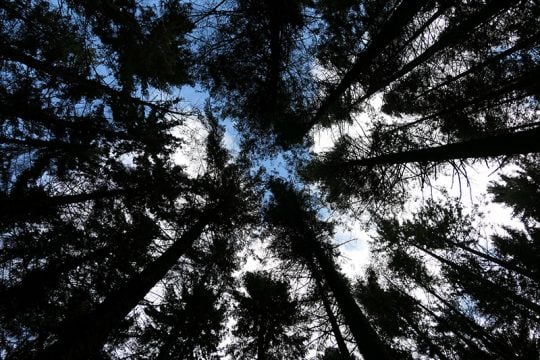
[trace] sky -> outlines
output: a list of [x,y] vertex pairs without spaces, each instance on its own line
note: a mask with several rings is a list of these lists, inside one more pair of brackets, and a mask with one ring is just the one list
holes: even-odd
[[[488,230],[493,232],[501,231],[501,224],[519,226],[519,222],[512,219],[512,214],[510,209],[488,201],[487,188],[489,183],[498,179],[501,173],[512,173],[515,168],[505,168],[500,171],[495,171],[498,165],[481,163],[468,169],[469,183],[459,182],[456,176],[451,173],[443,174],[433,181],[433,188],[416,186],[412,188],[412,199],[406,205],[405,210],[400,216],[406,217],[430,198],[442,199],[444,195],[438,189],[444,189],[451,196],[459,199],[466,210],[477,204],[485,214],[488,222],[497,224]],[[321,209],[321,217],[339,222],[333,241],[340,251],[338,262],[343,272],[352,280],[362,276],[370,262],[369,240],[374,236],[374,231],[367,218],[358,219],[347,214]],[[185,166],[188,173],[195,176],[204,172],[204,142],[207,131],[198,118],[188,118],[175,134],[184,139],[188,143],[174,154],[176,162]],[[369,122],[368,115],[364,113],[357,117],[355,124],[324,129],[313,129],[312,134],[314,141],[313,146],[309,149],[311,153],[320,154],[329,151],[340,135],[347,134],[354,137],[361,133],[361,127]],[[241,277],[244,272],[265,269],[270,270],[277,265],[275,261],[264,261],[266,252],[264,243],[256,239],[250,243],[249,250],[245,253],[246,261],[236,276]],[[291,175],[282,153],[275,157],[264,160],[260,165],[264,166],[269,174],[281,176],[287,178]],[[196,109],[202,109],[208,96],[204,91],[187,87],[182,90],[183,104]],[[220,123],[225,129],[224,144],[233,156],[239,152],[239,135],[230,119]],[[159,284],[146,298],[153,302],[159,302],[161,290]],[[371,104],[375,109],[380,108],[382,102],[379,97],[375,97]],[[229,321],[228,328],[234,325],[234,321]],[[310,357],[316,355],[312,350]],[[221,353],[223,359],[228,358]]]
[[[502,225],[520,226],[520,222],[513,219],[510,209],[499,204],[492,203],[486,189],[490,182],[497,181],[502,173],[508,174],[515,171],[514,167],[499,169],[497,164],[479,163],[467,169],[469,183],[453,174],[449,171],[439,175],[437,179],[433,179],[433,187],[412,187],[412,200],[407,204],[402,216],[406,217],[430,198],[442,199],[444,194],[436,189],[445,189],[451,197],[459,198],[462,205],[468,210],[477,204],[486,216],[487,221],[494,224],[493,231],[500,231]],[[340,221],[346,224],[337,227],[334,242],[339,248],[342,255],[339,261],[343,271],[352,279],[362,274],[370,259],[369,240],[374,233],[364,219],[356,219],[346,214],[329,212],[324,216],[330,216],[332,220]],[[198,119],[189,119],[178,133],[191,145],[178,150],[175,156],[177,162],[186,166],[188,173],[199,173],[204,165],[204,139],[207,131]],[[361,134],[361,127],[369,123],[369,117],[365,112],[357,116],[354,125],[336,125],[330,128],[317,128],[312,131],[314,142],[309,152],[320,154],[330,150],[337,139],[346,134],[355,137]],[[202,109],[208,97],[208,93],[197,88],[186,86],[181,90],[182,104],[189,108]],[[260,164],[265,167],[269,174],[291,177],[282,153],[265,160]],[[239,152],[239,135],[229,119],[221,122],[225,129],[224,144],[233,156]],[[379,114],[382,103],[382,96],[374,96],[369,105]],[[264,266],[255,257],[249,259],[245,269],[256,269]]]

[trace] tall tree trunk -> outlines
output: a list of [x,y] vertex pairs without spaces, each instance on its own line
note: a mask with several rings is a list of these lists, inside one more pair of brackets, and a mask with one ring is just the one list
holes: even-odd
[[89,145],[70,143],[59,140],[46,140],[30,138],[20,139],[9,137],[4,136],[0,135],[0,144],[11,145],[15,145],[20,147],[35,148],[45,148],[55,150],[59,150],[75,154],[84,152],[85,151],[92,147]]
[[540,278],[539,274],[537,274],[510,262],[496,257],[485,253],[451,240],[445,240],[449,243],[457,247],[475,255],[485,260],[489,261],[498,265],[505,269],[509,270],[529,278],[534,281],[540,284]]
[[461,274],[470,276],[471,277],[490,289],[512,301],[535,313],[537,317],[532,319],[538,320],[540,313],[540,305],[537,304],[521,296],[506,288],[500,286],[490,280],[483,277],[482,275],[474,273],[467,268],[442,257],[435,253],[422,247],[413,244],[414,247],[422,251],[436,259],[440,262],[452,268]]
[[336,300],[341,313],[351,332],[358,346],[359,351],[366,360],[387,360],[391,359],[386,346],[372,327],[355,300],[350,290],[349,285],[344,277],[336,268],[336,264],[320,245],[314,238],[311,244],[314,257],[321,270],[321,274],[332,292]]
[[102,136],[112,141],[119,140],[135,140],[135,138],[123,131],[119,131],[103,127],[103,126],[92,121],[91,117],[82,117],[70,116],[60,117],[55,115],[52,111],[41,108],[39,106],[31,104],[29,99],[23,97],[22,99],[13,95],[0,97],[0,116],[8,118],[10,117],[23,119],[26,123],[33,123],[50,128],[64,130],[69,129],[74,133],[92,134],[94,138]]
[[433,162],[443,162],[451,160],[475,158],[485,158],[501,156],[507,156],[540,152],[540,127],[528,130],[507,134],[495,135],[436,147],[386,154],[369,158],[337,162],[334,164],[329,163],[328,166],[342,167],[343,166],[357,166],[372,167],[380,165],[390,165],[410,163]]
[[257,336],[257,360],[265,360],[266,358],[265,340],[264,333],[264,324],[262,324],[262,320],[260,320]]
[[470,34],[478,26],[488,21],[502,10],[511,7],[518,0],[492,0],[484,6],[484,7],[456,26],[443,31],[436,42],[428,48],[421,54],[405,65],[398,71],[380,81],[372,86],[358,101],[362,101],[367,99],[390,84],[394,81],[402,77],[420,65],[427,61],[438,52],[457,43]]
[[[433,296],[439,301],[448,309],[459,317],[463,321],[464,325],[468,330],[465,332],[475,334],[485,347],[499,354],[502,358],[510,360],[505,354],[507,354],[508,350],[504,348],[499,340],[495,338],[482,327],[473,320],[463,313],[451,303],[442,297],[428,285],[420,282],[418,279],[414,279],[418,284],[422,288],[428,293]],[[419,305],[423,306],[420,301],[402,290],[389,279],[385,277],[395,288],[415,301]],[[455,333],[463,331],[458,330],[448,324],[450,329]]]
[[457,75],[450,78],[424,91],[417,95],[412,99],[413,101],[419,99],[427,94],[439,89],[451,83],[453,83],[477,71],[497,62],[498,60],[502,60],[506,57],[535,44],[540,37],[540,33],[537,33],[532,36],[525,39],[521,39],[513,46],[493,56],[486,59],[480,63],[473,66]]
[[56,260],[43,269],[34,270],[29,273],[18,283],[2,291],[0,295],[2,306],[5,310],[8,318],[18,313],[26,311],[47,301],[47,294],[60,280],[62,276],[71,270],[89,261],[98,259],[110,252],[110,248],[102,248],[80,257],[70,257],[62,261]]
[[90,359],[98,353],[105,342],[110,332],[117,328],[128,314],[167,273],[176,263],[181,256],[192,247],[207,225],[211,222],[212,212],[207,210],[193,224],[174,244],[161,255],[147,266],[142,272],[133,276],[121,286],[109,294],[107,298],[92,311],[82,314],[76,318],[68,319],[64,322],[58,334],[58,340],[37,355],[35,359],[44,360],[54,359],[63,360]]
[[[71,69],[62,68],[52,65],[46,63],[30,56],[8,44],[0,43],[0,59],[3,59],[18,62],[43,73],[60,78],[67,82],[78,84],[85,91],[92,93],[99,92],[104,93],[115,99],[118,99],[140,105],[146,106],[154,110],[167,113],[178,113],[168,108],[131,96],[129,93],[112,88],[103,84],[97,80],[87,78],[76,73]],[[186,114],[179,113],[181,116]]]
[[358,55],[354,64],[350,70],[346,73],[337,86],[332,89],[323,101],[310,123],[314,125],[320,121],[339,100],[339,98],[343,95],[365,70],[374,59],[398,36],[402,33],[403,29],[414,17],[421,8],[424,3],[420,1],[408,0],[404,0],[393,13],[364,51]]
[[351,357],[348,349],[342,334],[336,317],[333,312],[330,302],[328,298],[326,289],[323,286],[320,274],[313,266],[311,272],[313,273],[320,297],[326,312],[339,350],[341,355],[345,359],[351,359]]
[[[540,75],[540,66],[529,71],[495,89],[490,89],[486,92],[471,96],[456,105],[454,104],[433,113],[407,123],[395,127],[388,131],[388,133],[393,133],[430,120],[436,119],[442,115],[451,115],[457,112],[463,112],[463,109],[474,106],[471,111],[466,111],[467,114],[473,114],[491,107],[501,105],[531,96],[535,94],[540,90],[540,86],[536,80]],[[514,96],[505,96],[510,94]]]

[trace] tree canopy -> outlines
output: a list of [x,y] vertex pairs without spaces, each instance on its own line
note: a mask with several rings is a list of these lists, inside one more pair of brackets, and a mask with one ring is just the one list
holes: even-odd
[[[0,0],[0,358],[29,360],[122,359],[532,359],[540,357],[540,32],[540,4],[535,0],[386,0],[80,0]],[[342,234],[349,225],[370,255],[363,265],[346,257],[352,245]],[[459,182],[459,191],[485,191],[483,202],[453,196],[450,182]],[[505,219],[495,217],[496,209],[506,212]],[[477,175],[487,166],[491,177]]]

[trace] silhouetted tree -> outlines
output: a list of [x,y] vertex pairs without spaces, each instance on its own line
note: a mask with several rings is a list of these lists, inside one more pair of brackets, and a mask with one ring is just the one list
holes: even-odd
[[[496,201],[503,201],[514,208],[516,215],[521,215],[525,231],[506,226],[504,235],[498,234],[491,235],[489,240],[484,240],[473,215],[466,215],[460,206],[449,202],[442,204],[430,202],[416,213],[412,220],[378,219],[377,224],[379,234],[374,243],[380,254],[386,258],[386,268],[379,266],[375,268],[385,276],[380,282],[374,271],[358,289],[369,315],[378,319],[374,322],[383,328],[383,333],[396,332],[389,337],[394,341],[393,348],[401,348],[401,338],[415,339],[417,346],[431,356],[446,358],[453,352],[464,358],[470,352],[476,358],[529,358],[537,356],[539,350],[536,332],[539,316],[538,282],[537,255],[536,239],[538,220],[535,213],[538,192],[537,167],[534,162],[524,161],[522,170],[513,176],[503,176],[503,182],[492,185],[491,190],[495,195]],[[398,303],[391,305],[399,315],[384,325],[384,312],[377,308],[384,298]],[[409,303],[412,310],[399,309]],[[419,290],[425,294],[425,298],[418,298]],[[404,324],[396,327],[401,316]],[[428,319],[435,322],[435,326],[429,324]]]
[[348,281],[338,269],[331,250],[327,242],[333,231],[333,224],[319,220],[315,211],[310,203],[310,199],[306,194],[296,191],[291,185],[278,180],[270,182],[273,196],[266,210],[266,220],[273,228],[274,236],[273,249],[285,259],[293,259],[304,264],[310,272],[318,271],[336,300],[340,311],[359,348],[360,353],[368,359],[381,359],[390,358],[386,348],[352,295]]
[[272,359],[302,358],[306,350],[305,345],[306,339],[298,328],[303,320],[299,305],[295,299],[291,298],[290,287],[286,282],[274,279],[270,274],[262,272],[252,272],[244,274],[243,283],[246,294],[242,294],[242,289],[234,295],[238,304],[235,308],[235,312],[238,319],[233,334],[237,339],[230,350],[234,357],[240,359],[250,359],[255,358],[259,360]]

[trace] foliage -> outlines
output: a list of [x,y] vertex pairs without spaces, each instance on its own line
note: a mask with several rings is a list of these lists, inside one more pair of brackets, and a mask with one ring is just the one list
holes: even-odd
[[[534,0],[413,1],[345,0],[159,0],[3,0],[0,7],[0,359],[192,359],[225,357],[275,359],[316,357],[326,359],[363,357],[367,360],[397,358],[530,359],[539,355],[540,279],[540,171],[536,154],[540,151],[539,102],[540,9]],[[416,187],[430,186],[441,172],[453,171],[461,181],[480,160],[519,167],[488,186],[494,202],[510,208],[519,225],[506,225],[488,233],[479,213],[453,200],[429,201],[411,214],[404,211]],[[344,212],[360,216],[378,231],[371,244],[375,261],[354,283],[342,272],[337,230]],[[309,155],[319,129],[341,132],[328,151]],[[273,272],[245,272],[246,259],[258,253],[259,243],[265,252],[261,263],[274,263]],[[288,168],[265,169],[276,157],[286,159]],[[197,93],[206,101],[197,104],[191,94]],[[292,175],[286,180],[276,176],[286,170]],[[200,160],[181,158],[186,151]],[[233,141],[238,149],[225,146]]]

